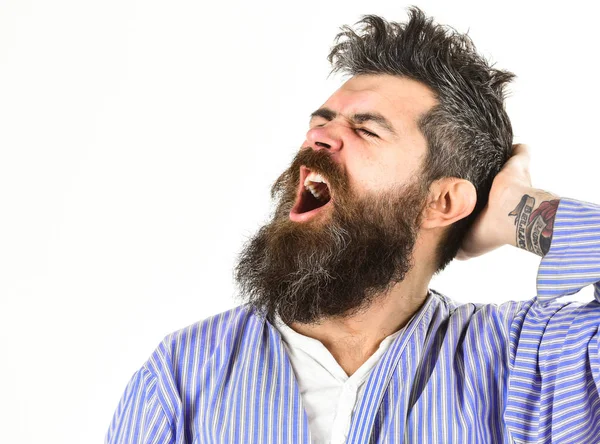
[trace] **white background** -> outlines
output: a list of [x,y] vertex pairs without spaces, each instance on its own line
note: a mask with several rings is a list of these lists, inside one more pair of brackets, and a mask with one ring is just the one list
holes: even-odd
[[[340,25],[355,23],[363,13],[377,13],[391,20],[404,20],[407,3],[388,1],[227,2],[127,0],[82,1],[0,0],[0,426],[5,443],[100,443],[127,382],[166,334],[237,305],[232,270],[243,243],[265,221],[270,211],[269,187],[289,163],[304,139],[309,117],[345,79],[330,76],[326,56]],[[600,203],[598,183],[598,42],[596,14],[582,1],[554,7],[549,2],[473,2],[423,1],[418,4],[438,21],[469,32],[482,54],[518,75],[507,105],[517,140],[531,145],[533,186],[578,199]],[[453,262],[430,286],[460,301],[497,302],[534,297],[538,257],[508,246],[469,262]],[[583,301],[593,298],[589,287],[575,297]]]

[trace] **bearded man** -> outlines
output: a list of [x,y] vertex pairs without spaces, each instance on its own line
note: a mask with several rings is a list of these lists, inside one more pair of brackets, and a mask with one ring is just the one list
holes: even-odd
[[[357,29],[344,26],[328,56],[334,71],[349,74],[350,78],[312,114],[306,139],[288,169],[274,183],[270,194],[277,204],[271,219],[243,248],[235,272],[243,304],[168,335],[129,383],[111,423],[107,443],[383,443],[600,442],[600,282],[600,206],[533,188],[528,170],[529,154],[525,145],[512,146],[512,128],[504,106],[504,91],[514,74],[491,67],[467,37],[426,17],[418,8],[411,8],[406,23],[393,23],[375,15],[364,16]],[[537,279],[538,294],[531,300],[501,304],[458,303],[429,287],[430,279],[456,257],[464,260],[508,244],[542,256]],[[593,283],[596,301],[587,304],[556,302],[557,297],[572,294]]]

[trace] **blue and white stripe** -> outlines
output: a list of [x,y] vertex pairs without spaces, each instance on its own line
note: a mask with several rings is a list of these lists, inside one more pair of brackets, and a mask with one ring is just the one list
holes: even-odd
[[[363,397],[357,400],[348,436],[348,443],[583,443],[600,443],[600,236],[600,206],[563,197],[558,207],[550,251],[541,261],[537,279],[538,296],[528,301],[499,304],[459,304],[432,289],[427,301],[385,353],[370,373]],[[310,443],[310,430],[294,374],[277,329],[243,305],[204,320],[167,336],[140,370],[133,375],[116,410],[106,438],[106,443]],[[588,303],[557,302],[555,298],[575,293],[588,284],[594,284],[596,300]]]

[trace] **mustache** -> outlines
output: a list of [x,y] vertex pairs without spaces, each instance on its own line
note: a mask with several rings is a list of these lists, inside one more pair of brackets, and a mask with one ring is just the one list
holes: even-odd
[[295,156],[289,168],[280,175],[273,184],[270,192],[272,200],[281,193],[295,193],[300,179],[300,167],[304,166],[311,170],[319,173],[326,177],[330,188],[335,189],[347,189],[348,185],[348,181],[346,172],[342,166],[333,160],[331,155],[328,150],[322,148],[316,150],[309,146],[301,148]]

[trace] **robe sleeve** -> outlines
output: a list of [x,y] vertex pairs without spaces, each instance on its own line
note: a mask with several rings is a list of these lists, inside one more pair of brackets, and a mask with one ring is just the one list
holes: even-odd
[[[514,442],[600,442],[600,283],[600,206],[568,198],[562,198],[557,209],[549,252],[541,260],[537,277],[537,296],[531,300],[517,305],[519,310],[510,327],[509,373],[504,420]],[[594,285],[594,300],[586,303],[555,300],[563,296],[574,294],[587,285]]]
[[127,385],[114,414],[105,438],[105,444],[173,444],[180,441],[181,431],[181,403],[173,377],[172,366],[172,360],[169,350],[169,336],[167,336],[145,364],[134,374]]
[[537,300],[542,303],[550,301],[559,297],[573,294],[590,284],[594,284],[594,298],[600,302],[600,206],[598,205],[568,198],[561,198],[559,204],[555,218],[553,232],[549,251],[542,259],[538,270],[537,281]]

